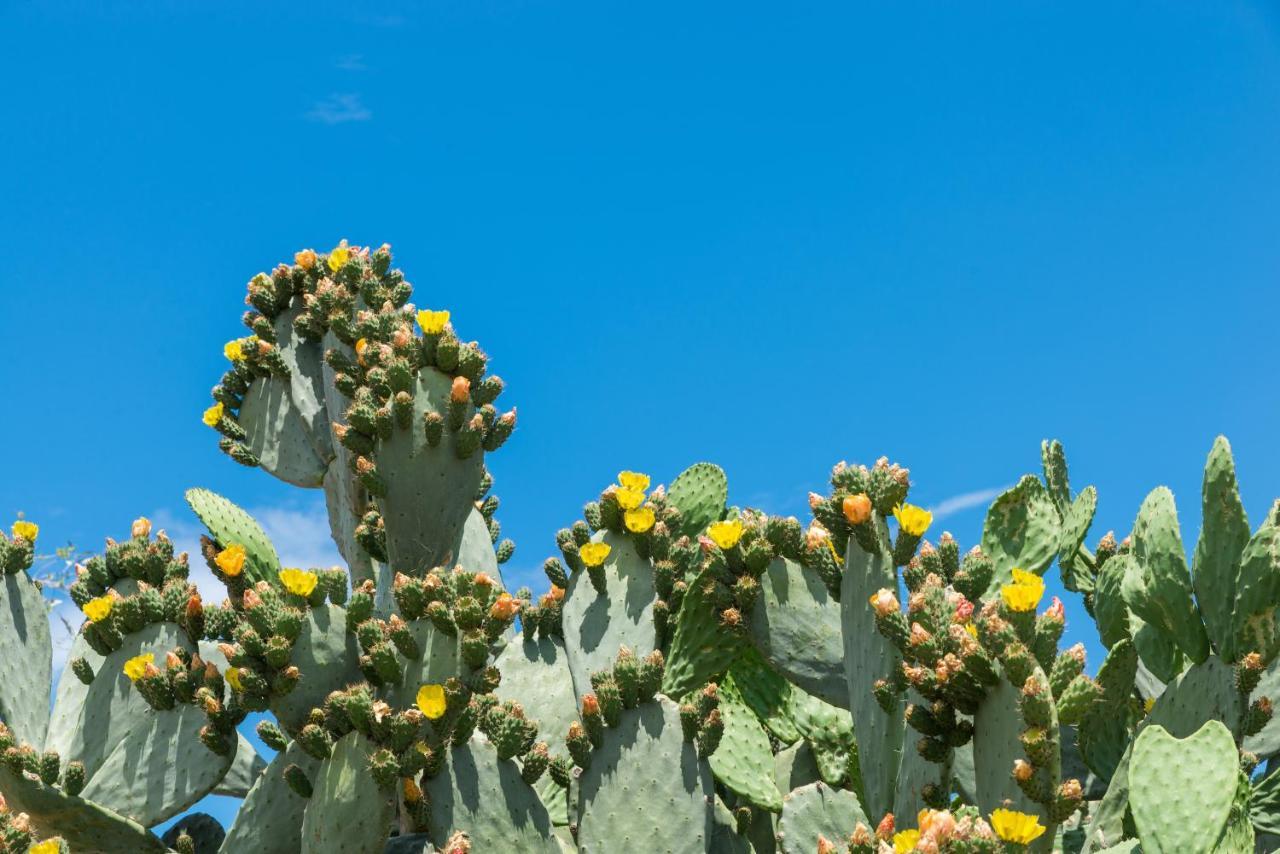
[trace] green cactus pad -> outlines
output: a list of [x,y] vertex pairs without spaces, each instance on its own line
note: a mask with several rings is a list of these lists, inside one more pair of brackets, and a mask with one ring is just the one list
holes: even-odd
[[1024,725],[1018,709],[1019,690],[1009,683],[1007,679],[1002,679],[987,694],[974,717],[973,757],[974,757],[977,804],[983,814],[988,815],[1007,801],[1012,801],[1012,808],[1025,813],[1037,815],[1046,826],[1050,824],[1042,807],[1029,799],[1018,786],[1012,775],[1015,760],[1026,757],[1020,739]]
[[216,819],[204,813],[194,813],[186,816],[169,828],[161,838],[163,843],[173,848],[182,834],[187,834],[194,842],[196,854],[217,854],[226,836],[225,830]]
[[1235,688],[1233,669],[1216,656],[1212,656],[1204,662],[1190,668],[1169,684],[1152,708],[1148,721],[1162,727],[1178,738],[1184,738],[1197,731],[1205,721],[1213,719],[1223,722],[1231,732],[1238,732],[1242,714],[1240,698]]
[[154,711],[123,674],[123,663],[137,655],[150,652],[161,666],[167,652],[179,646],[195,652],[196,648],[177,625],[158,622],[126,636],[122,647],[105,658],[91,650],[81,635],[73,643],[70,656],[85,658],[98,676],[87,686],[67,667],[60,678],[46,746],[57,751],[64,762],[80,760],[87,774],[82,796],[149,827],[184,811],[220,784],[234,757],[212,754],[201,742],[198,731],[208,722],[202,709],[182,704],[169,711]]
[[1196,598],[1209,636],[1220,655],[1229,660],[1235,660],[1232,614],[1242,553],[1250,538],[1249,524],[1239,493],[1230,445],[1224,437],[1220,436],[1214,442],[1205,466],[1202,491],[1202,530],[1193,555],[1193,576]]
[[606,532],[594,538],[610,545],[611,551],[603,566],[606,583],[606,595],[597,594],[586,572],[578,572],[571,577],[563,601],[563,629],[566,655],[577,697],[590,692],[590,675],[594,672],[609,669],[622,646],[629,647],[639,659],[653,651],[657,643],[652,613],[655,592],[650,562],[639,556],[627,536]]
[[377,500],[385,523],[388,561],[396,571],[423,570],[452,564],[458,560],[463,530],[484,471],[484,453],[477,452],[462,460],[455,451],[456,433],[446,430],[439,446],[431,447],[422,428],[424,415],[429,412],[445,413],[448,407],[452,378],[434,369],[424,369],[417,374],[414,393],[414,405],[410,428],[394,428],[390,437],[380,442],[374,453],[387,493]]
[[362,512],[368,501],[367,494],[348,467],[343,456],[348,452],[340,446],[335,449],[340,456],[328,467],[323,486],[331,536],[347,564],[353,587],[367,580],[378,580],[373,559],[355,538],[355,531],[360,523]]
[[[940,783],[940,766],[925,759],[915,745],[920,735],[908,726],[904,732],[904,739],[895,792],[893,810],[895,815],[914,816],[924,807],[923,790],[927,785]],[[924,702],[923,697],[911,690],[908,698],[910,702],[919,703]]]
[[52,650],[49,629],[48,606],[36,584],[23,571],[15,574],[0,576],[0,647],[4,652],[0,657],[0,720],[9,726],[18,741],[28,743],[38,748],[44,744],[49,716],[48,698],[50,693]]
[[702,533],[711,522],[721,519],[725,511],[728,490],[726,475],[720,467],[710,463],[703,462],[692,465],[674,479],[668,490],[669,501],[681,512],[682,524],[680,534],[692,536]]
[[[1270,757],[1280,753],[1280,716],[1273,716],[1260,732],[1246,738],[1243,745],[1244,749],[1261,757]],[[1280,704],[1280,658],[1270,664],[1264,672],[1258,685],[1249,697],[1251,702],[1266,696],[1275,704]]]
[[298,795],[284,779],[284,768],[296,764],[315,783],[320,761],[306,754],[297,742],[291,742],[285,750],[275,756],[250,790],[239,810],[222,847],[223,854],[252,851],[256,854],[297,854],[301,845],[301,829],[308,800]]
[[1238,755],[1231,732],[1219,721],[1208,721],[1194,733],[1180,740],[1158,725],[1146,726],[1134,742],[1129,778],[1129,806],[1145,850],[1186,854],[1206,854],[1213,851],[1227,823],[1236,795],[1238,768]]
[[1058,553],[1061,537],[1058,513],[1045,487],[1038,478],[1027,474],[1013,488],[1001,494],[989,508],[984,525],[981,548],[994,563],[994,573],[989,591],[995,591],[1010,581],[1014,567],[1042,575]]
[[718,678],[727,670],[745,645],[740,637],[720,625],[718,613],[707,598],[707,586],[714,584],[712,570],[707,567],[691,580],[676,620],[676,627],[667,659],[662,691],[672,697],[681,698],[705,684]]
[[777,813],[782,807],[782,796],[774,782],[774,759],[767,734],[729,676],[720,686],[719,707],[724,723],[724,732],[718,747],[708,760],[716,779],[723,785],[749,803]]
[[326,398],[325,369],[322,345],[318,342],[307,341],[299,336],[293,323],[302,310],[301,305],[296,304],[277,317],[274,324],[277,339],[276,348],[289,370],[288,384],[292,403],[306,429],[306,435],[319,459],[327,465],[335,458],[334,445]]
[[1149,494],[1142,504],[1133,531],[1133,553],[1143,570],[1143,577],[1150,582],[1143,586],[1143,596],[1133,599],[1126,597],[1133,609],[1147,622],[1158,627],[1175,640],[1183,652],[1195,662],[1203,661],[1209,655],[1209,642],[1197,607],[1192,597],[1192,583],[1181,538],[1173,495],[1166,487],[1158,487]]
[[892,810],[905,727],[901,700],[892,713],[886,713],[874,697],[873,686],[876,681],[889,678],[900,666],[901,658],[893,644],[877,631],[869,598],[881,589],[898,590],[898,581],[882,520],[878,524],[882,546],[877,554],[869,554],[851,537],[847,546],[845,571],[843,575],[840,604],[845,654],[845,664],[850,703],[861,763],[866,810],[877,818]]
[[521,779],[519,766],[513,761],[501,759],[482,734],[475,733],[467,745],[451,749],[449,760],[442,772],[427,781],[423,791],[430,804],[429,836],[436,847],[442,847],[453,831],[467,832],[476,851],[559,852],[559,846],[553,836],[551,818],[534,790]]
[[213,794],[243,799],[269,764],[256,751],[252,744],[241,733],[237,733],[237,746],[235,755],[230,767],[223,778],[213,790]]
[[754,646],[747,646],[733,663],[730,673],[743,699],[774,737],[785,744],[792,744],[803,738],[792,716],[793,686],[770,668]]
[[1242,553],[1234,608],[1234,647],[1237,657],[1252,651],[1260,652],[1268,661],[1280,651],[1280,632],[1277,628],[1275,610],[1280,601],[1280,528],[1270,525],[1263,525],[1248,542]]
[[[709,850],[718,854],[759,854],[759,850],[753,845],[753,839],[738,833],[735,817],[732,812],[718,797],[714,809],[712,837]],[[758,823],[770,830],[767,821]],[[771,816],[770,812],[763,812],[763,816]],[[758,822],[753,821],[753,830]]]
[[831,704],[848,709],[848,689],[844,669],[844,650],[839,608],[820,579],[797,564],[779,557],[773,561],[760,579],[761,593],[748,619],[749,636],[774,668],[801,688]]
[[293,689],[282,697],[272,698],[271,709],[285,730],[294,733],[302,726],[311,709],[322,705],[328,694],[362,679],[358,665],[359,649],[355,636],[346,632],[346,610],[339,606],[328,604],[308,611],[290,657],[291,664],[299,668],[299,680]]
[[140,825],[84,798],[67,796],[61,789],[45,785],[24,775],[16,774],[0,762],[0,789],[11,812],[28,814],[34,829],[42,836],[60,835],[75,854],[117,854],[123,852],[146,854],[167,851],[163,842]]
[[977,799],[976,772],[973,751],[972,739],[966,744],[954,749],[952,765],[952,779],[956,791],[966,803],[976,803]]
[[330,758],[325,760],[312,778],[313,793],[306,805],[302,827],[302,854],[358,854],[382,850],[392,825],[394,808],[390,795],[374,782],[369,767],[369,758],[374,748],[366,738],[357,732],[350,732],[335,743]]
[[461,658],[459,637],[438,630],[428,619],[411,621],[408,626],[422,654],[418,659],[403,659],[404,673],[400,685],[388,686],[384,689],[387,701],[397,708],[408,708],[414,706],[419,689],[425,684],[442,684],[450,678],[464,675],[469,670]]
[[819,782],[800,788],[784,796],[782,814],[778,824],[778,847],[781,854],[812,854],[817,851],[819,835],[836,843],[848,837],[859,822],[869,824],[868,819],[857,797],[851,791],[831,788]]
[[328,463],[319,457],[308,435],[308,424],[293,403],[290,392],[290,379],[273,375],[254,380],[246,394],[237,419],[246,434],[245,443],[258,459],[262,469],[287,483],[304,488],[315,488],[321,486]]
[[1043,475],[1049,497],[1054,503],[1060,514],[1065,516],[1071,504],[1068,467],[1062,442],[1056,440],[1043,440],[1041,445]]
[[779,791],[787,792],[821,780],[821,776],[814,753],[808,742],[800,741],[774,754],[774,774],[775,784]]
[[1097,504],[1097,492],[1094,486],[1089,486],[1080,492],[1064,514],[1061,527],[1061,539],[1058,557],[1060,568],[1063,572],[1064,582],[1071,589],[1081,592],[1091,592],[1094,585],[1093,578],[1085,571],[1078,571],[1076,565],[1076,556],[1083,545],[1095,516]]
[[655,701],[624,712],[618,727],[607,729],[603,745],[592,753],[590,766],[581,776],[578,841],[582,854],[602,854],[631,849],[662,854],[695,854],[708,850],[714,823],[715,786],[709,766],[698,758],[694,746],[684,741],[677,704],[662,696]]
[[1263,777],[1254,782],[1249,803],[1250,818],[1257,831],[1270,834],[1280,834],[1280,770],[1272,770]]
[[265,580],[277,586],[280,562],[272,543],[255,519],[239,507],[223,497],[206,489],[194,488],[188,490],[185,496],[188,504],[209,531],[212,538],[222,549],[234,543],[245,547],[247,560],[243,571],[247,582],[254,583]]
[[1102,644],[1109,649],[1117,642],[1131,636],[1131,625],[1130,612],[1123,595],[1124,581],[1130,571],[1137,572],[1136,559],[1130,554],[1122,554],[1111,558],[1102,567],[1095,580],[1094,609],[1095,620]]
[[[525,640],[523,634],[514,634],[494,662],[501,674],[501,682],[494,693],[501,700],[512,700],[522,704],[528,717],[538,721],[540,737],[552,744],[567,733],[570,723],[577,719],[577,702],[564,648],[559,638],[542,636],[535,641]],[[533,786],[545,804],[555,825],[567,825],[570,820],[566,790],[554,782],[548,774],[543,774]]]
[[[798,730],[811,747],[823,781],[834,787],[848,782],[850,770],[859,768],[858,747],[855,740],[851,713],[792,688],[789,713]],[[861,791],[861,780],[852,780],[855,791]]]

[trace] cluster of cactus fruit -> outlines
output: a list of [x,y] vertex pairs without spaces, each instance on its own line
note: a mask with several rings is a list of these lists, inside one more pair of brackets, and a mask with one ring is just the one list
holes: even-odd
[[[663,486],[625,470],[554,537],[559,554],[543,563],[549,590],[508,590],[499,567],[512,556],[484,460],[513,433],[516,413],[495,408],[503,387],[478,344],[457,337],[447,311],[418,308],[389,251],[343,244],[324,254],[309,250],[248,283],[247,336],[225,346],[230,363],[203,418],[231,458],[304,488],[322,488],[344,569],[285,568],[259,524],[229,500],[197,488],[186,499],[207,530],[199,554],[228,591],[223,603],[206,602],[188,578],[189,558],[144,519],[79,567],[69,595],[85,616],[49,710],[53,676],[45,601],[30,574],[39,527],[20,519],[0,546],[0,851],[61,852],[601,852],[629,845],[667,852],[1187,852],[1270,850],[1280,844],[1280,723],[1272,721],[1272,697],[1280,684],[1280,501],[1251,533],[1226,440],[1215,442],[1204,474],[1203,530],[1188,564],[1170,492],[1153,490],[1123,541],[1109,533],[1085,547],[1098,497],[1091,486],[1073,495],[1061,444],[1044,444],[1041,476],[1028,475],[990,506],[980,543],[967,551],[947,532],[929,543],[930,513],[909,503],[910,472],[888,461],[834,467],[829,495],[809,495],[810,521],[729,505],[726,475],[711,463],[696,463]],[[1106,655],[1091,673],[1081,644],[1063,649],[1064,605],[1044,600],[1045,574],[1056,564],[1064,588],[1081,596]],[[189,808],[211,793],[244,799],[230,828]],[[267,761],[244,734],[252,714]],[[150,830],[182,815],[162,836]]]

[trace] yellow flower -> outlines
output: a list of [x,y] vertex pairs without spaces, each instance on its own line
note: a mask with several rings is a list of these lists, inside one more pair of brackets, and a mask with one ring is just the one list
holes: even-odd
[[317,260],[317,253],[312,249],[305,249],[295,253],[295,261],[296,265],[305,269],[311,269],[315,264]]
[[650,477],[646,474],[629,471],[623,471],[618,474],[618,483],[624,488],[642,492],[646,491],[649,487],[650,483]]
[[227,342],[224,346],[224,354],[227,359],[233,362],[240,361],[244,359],[243,345],[241,340],[237,339]]
[[416,699],[416,704],[419,710],[431,720],[437,720],[445,714],[447,707],[447,700],[443,686],[438,684],[424,684],[419,689]]
[[1144,714],[1149,715],[1151,711],[1155,704],[1155,698],[1146,698],[1143,703]]
[[915,848],[920,838],[920,832],[915,829],[907,829],[894,834],[893,839],[893,849],[896,854],[907,854]]
[[224,574],[233,577],[241,574],[246,560],[246,550],[241,544],[231,544],[220,552],[215,559],[215,563]]
[[602,565],[609,555],[611,551],[611,547],[606,543],[587,543],[580,548],[579,554],[584,564],[589,567],[593,567]]
[[154,664],[155,656],[151,653],[146,653],[134,657],[125,662],[123,669],[124,674],[134,683],[143,676],[148,665]]
[[114,601],[110,595],[105,595],[90,600],[86,602],[82,609],[88,619],[94,622],[98,622],[107,618],[112,612]]
[[368,345],[367,339],[361,338],[354,344],[354,350],[358,357],[362,356]]
[[972,637],[976,640],[978,637],[978,631],[975,625],[971,622],[964,624],[964,630]]
[[614,495],[619,505],[625,510],[633,510],[637,508],[644,502],[645,497],[644,492],[624,487],[615,490]]
[[31,846],[27,850],[28,854],[60,854],[63,840],[59,837],[54,837]]
[[29,521],[23,520],[19,520],[14,522],[11,528],[11,532],[14,538],[21,538],[30,543],[34,543],[38,537],[39,529],[38,525]]
[[311,595],[318,582],[318,577],[314,572],[293,568],[287,568],[279,571],[278,576],[286,590],[299,596],[306,597]]
[[911,504],[902,504],[894,508],[893,514],[901,529],[910,535],[918,537],[922,535],[932,522],[932,514],[927,510]]
[[431,310],[420,310],[417,314],[417,321],[424,334],[434,335],[442,332],[450,320],[450,312],[446,310],[435,311]]
[[736,519],[729,521],[721,521],[715,522],[708,526],[707,533],[717,546],[723,550],[730,549],[738,543],[743,533],[743,525],[741,520]]
[[627,510],[624,515],[624,522],[627,529],[635,533],[644,533],[650,530],[655,523],[655,513],[651,507],[642,507],[634,510]]
[[216,427],[222,420],[225,413],[225,409],[223,403],[219,402],[205,410],[202,417],[203,423],[209,427]]
[[1027,612],[1035,609],[1044,593],[1045,585],[1041,577],[1018,568],[1012,568],[1012,582],[1001,587],[1001,596],[1004,603],[1011,611],[1020,612]]
[[336,271],[346,264],[350,256],[350,250],[344,239],[340,244],[331,251],[328,257],[327,263],[331,271]]
[[1005,841],[1017,844],[1026,845],[1035,840],[1045,832],[1046,827],[1041,824],[1037,816],[1016,811],[1001,808],[994,811],[991,815],[991,825],[999,838]]
[[243,693],[243,690],[238,667],[229,666],[224,674],[227,682],[236,693]]

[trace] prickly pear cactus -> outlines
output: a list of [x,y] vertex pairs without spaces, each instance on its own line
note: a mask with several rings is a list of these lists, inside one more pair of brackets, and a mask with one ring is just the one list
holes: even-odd
[[[660,485],[643,472],[622,471],[550,538],[545,591],[509,590],[499,568],[515,550],[502,536],[486,458],[512,435],[517,417],[496,407],[504,387],[478,343],[462,340],[442,306],[420,307],[389,249],[340,244],[326,253],[307,250],[248,282],[246,334],[223,348],[229,363],[203,419],[232,460],[324,494],[332,535],[346,567],[287,567],[259,523],[228,499],[195,487],[186,500],[207,531],[197,556],[228,589],[224,602],[206,602],[188,579],[190,559],[144,519],[80,567],[68,594],[84,614],[50,712],[51,650],[46,602],[31,572],[39,527],[20,519],[0,544],[0,851],[21,852],[419,852],[522,851],[797,852],[1250,851],[1280,835],[1280,730],[1272,721],[1272,692],[1280,682],[1280,502],[1251,533],[1226,439],[1215,441],[1204,472],[1202,530],[1189,558],[1171,491],[1152,489],[1124,539],[1109,532],[1086,547],[1099,497],[1092,485],[1073,493],[1062,443],[1043,443],[1040,474],[1026,474],[988,509],[979,545],[966,552],[947,531],[931,538],[932,513],[908,502],[911,474],[897,463],[834,466],[829,493],[808,495],[808,521],[732,504],[725,471],[699,462]],[[1044,593],[1055,567],[1061,586],[1081,597],[1107,655],[1093,672],[1080,645],[1062,648],[1065,606]],[[188,809],[211,792],[244,799],[229,829]],[[269,755],[260,758],[243,730],[252,713]],[[150,829],[181,816],[162,838]]]

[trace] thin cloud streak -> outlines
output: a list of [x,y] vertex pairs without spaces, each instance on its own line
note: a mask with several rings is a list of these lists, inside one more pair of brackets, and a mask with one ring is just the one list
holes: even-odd
[[335,93],[316,103],[307,115],[307,119],[329,125],[367,121],[372,118],[372,112],[362,103],[361,96],[357,93]]
[[992,488],[965,493],[947,498],[928,508],[933,515],[933,519],[937,521],[974,507],[986,504],[1010,487],[1005,487]]

